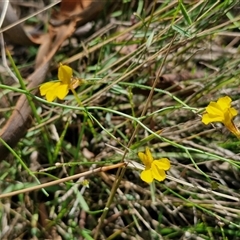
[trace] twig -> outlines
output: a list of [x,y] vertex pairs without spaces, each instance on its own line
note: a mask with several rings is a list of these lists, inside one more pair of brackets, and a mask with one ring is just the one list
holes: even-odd
[[35,186],[15,191],[8,193],[2,194],[0,195],[0,199],[13,196],[20,194],[37,190],[44,188],[62,183],[76,179],[83,177],[99,172],[103,171],[107,171],[113,169],[122,167],[126,165],[125,163],[119,163],[117,164],[116,164],[109,166],[102,167],[92,170],[82,173],[81,173],[71,176],[53,181]]

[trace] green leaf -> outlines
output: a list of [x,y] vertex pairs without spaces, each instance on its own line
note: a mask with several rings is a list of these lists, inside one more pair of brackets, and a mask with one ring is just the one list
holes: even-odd
[[84,211],[88,212],[89,211],[89,207],[87,203],[80,192],[78,191],[76,191],[77,196],[79,203],[83,209]]
[[189,25],[193,24],[192,23],[192,21],[189,15],[188,14],[186,9],[182,1],[183,0],[180,0],[179,3],[180,9],[183,15],[185,20],[186,20]]
[[152,31],[146,42],[146,47],[149,48],[151,46],[155,32],[153,31]]
[[186,37],[191,37],[190,33],[179,26],[177,25],[172,25],[172,29],[176,31],[182,35]]

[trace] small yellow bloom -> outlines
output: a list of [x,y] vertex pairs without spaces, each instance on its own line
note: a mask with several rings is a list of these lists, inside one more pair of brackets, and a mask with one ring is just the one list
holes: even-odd
[[235,134],[235,135],[239,136],[240,133],[238,128],[237,128],[233,122],[233,119],[238,113],[236,109],[231,107],[231,104],[232,100],[230,97],[226,96],[225,97],[219,98],[217,102],[210,102],[210,103],[206,108],[206,113],[204,113],[202,117],[202,121],[204,124],[208,124],[214,122],[222,122],[228,130]]
[[146,147],[146,151],[145,153],[141,152],[138,153],[138,155],[141,160],[145,166],[145,170],[142,171],[140,176],[142,180],[148,183],[150,183],[155,179],[159,181],[163,181],[166,177],[165,171],[170,169],[170,163],[169,159],[165,158],[157,159],[159,160],[154,160],[150,151],[148,147]]
[[69,66],[60,64],[58,71],[58,78],[59,80],[45,83],[40,86],[40,92],[41,96],[46,96],[46,100],[50,102],[51,102],[56,98],[58,98],[62,100],[66,97],[69,91],[69,90],[74,89],[79,86],[81,79],[75,78],[73,78],[72,74],[73,70]]
[[82,184],[80,185],[87,187],[85,188],[89,188],[89,181],[86,179],[85,179],[79,183]]

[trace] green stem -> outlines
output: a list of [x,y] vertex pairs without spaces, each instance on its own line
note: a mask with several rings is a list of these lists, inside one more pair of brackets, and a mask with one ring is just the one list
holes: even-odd
[[[42,184],[41,183],[38,179],[27,166],[24,162],[12,148],[1,138],[0,137],[0,142],[5,146],[20,163],[24,169],[28,172],[28,174],[34,178],[38,184]],[[49,196],[49,195],[44,188],[43,190],[42,188],[43,193],[47,196]]]
[[95,131],[92,123],[89,117],[88,113],[84,107],[80,99],[75,90],[71,87],[71,90],[76,100],[80,107],[83,107],[83,114],[86,119],[92,133],[95,138],[97,136],[96,131]]
[[[13,67],[19,81],[21,87],[25,92],[29,92],[28,91],[24,83],[24,81],[18,69],[15,64],[14,60],[13,60],[11,55],[9,51],[7,49],[6,52],[11,63]],[[38,114],[34,103],[30,94],[25,94],[25,95],[32,110],[33,114],[36,119],[38,124],[41,124],[41,119]],[[48,138],[44,128],[42,128],[43,137],[45,145],[47,150],[47,154],[50,161],[52,164],[52,157],[50,151],[48,142]]]
[[[230,162],[235,167],[239,168],[239,165],[235,163],[235,162],[223,157],[219,156],[215,154],[206,152],[199,149],[197,149],[189,147],[182,146],[182,145],[163,137],[156,132],[154,132],[142,123],[141,118],[136,118],[121,112],[112,109],[96,106],[87,107],[83,107],[69,106],[57,103],[51,103],[51,105],[52,105],[68,109],[83,111],[86,110],[90,112],[92,110],[98,110],[106,112],[110,112],[115,114],[126,118],[140,124],[146,131],[152,134],[158,139],[159,139],[164,142],[166,142],[173,146],[181,149],[185,151],[186,153],[186,150],[190,152],[200,153],[206,155],[206,156],[215,158],[219,160]],[[40,98],[36,97],[34,97],[38,100],[45,103],[50,103]],[[191,110],[191,109],[188,105],[187,108]],[[194,108],[194,112],[198,109]]]

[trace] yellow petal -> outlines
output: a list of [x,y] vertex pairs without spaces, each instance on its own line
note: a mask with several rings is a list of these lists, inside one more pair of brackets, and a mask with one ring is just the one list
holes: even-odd
[[146,154],[142,152],[140,152],[139,151],[138,156],[145,166],[146,169],[150,169],[151,165],[151,161],[150,163],[149,161]]
[[230,108],[229,111],[233,118],[234,117],[238,114],[238,111],[234,108]]
[[40,92],[41,96],[47,95],[46,96],[46,100],[50,102],[52,102],[56,97],[56,90],[60,84],[60,82],[49,82],[42,84],[40,87]]
[[63,100],[65,98],[69,91],[68,86],[67,84],[61,84],[56,88],[55,92],[56,90],[56,95],[59,99]]
[[153,180],[152,172],[150,168],[149,170],[146,170],[142,171],[140,175],[141,179],[147,183],[151,183]]
[[224,120],[224,116],[213,115],[211,114],[206,113],[204,114],[203,114],[202,118],[202,122],[207,125],[208,124],[212,122],[223,122]]
[[210,120],[209,115],[210,114],[206,113],[204,114],[203,114],[202,118],[202,122],[207,125],[208,124],[211,122],[211,118]]
[[233,116],[229,110],[225,112],[224,116],[224,120],[222,121],[225,125],[232,124],[233,120]]
[[166,177],[165,171],[161,169],[158,168],[157,165],[153,164],[151,170],[152,170],[152,174],[153,178],[159,181],[163,181]]
[[70,84],[71,82],[72,72],[72,68],[68,67],[70,66],[60,64],[58,71],[58,77],[60,81],[64,84]]
[[61,84],[57,82],[48,82],[43,84],[42,84],[39,89],[40,89],[40,93],[42,97],[43,96],[46,95],[47,91],[52,90],[50,89],[55,88],[56,84],[57,83],[58,83],[57,85]]
[[146,147],[146,155],[148,159],[149,162],[152,163],[153,159],[152,155],[148,147]]
[[53,102],[51,101],[55,100],[56,96],[57,97],[55,92],[53,91],[48,91],[46,94],[46,100],[49,102]]
[[223,114],[224,110],[222,109],[220,105],[214,102],[210,102],[210,103],[206,108],[206,112],[213,115],[223,116]]
[[154,160],[152,164],[152,168],[154,164],[158,169],[166,170],[169,170],[170,166],[171,166],[170,163],[169,159],[165,158],[162,158],[158,160]]
[[231,132],[237,136],[239,136],[240,132],[239,130],[235,125],[233,121],[225,121],[224,124],[227,129]]
[[222,108],[220,109],[224,109],[223,110],[231,107],[231,105],[232,99],[228,96],[224,96],[226,97],[222,97],[218,99],[217,104]]

